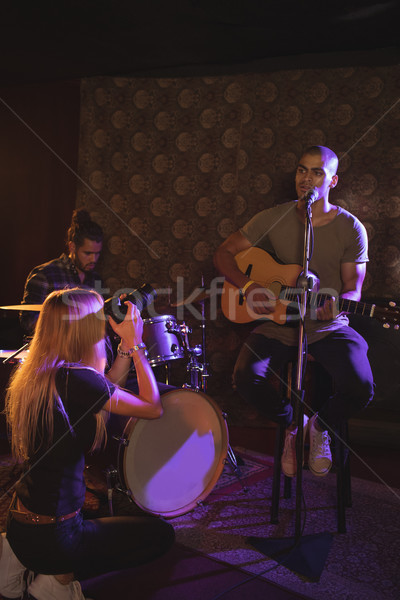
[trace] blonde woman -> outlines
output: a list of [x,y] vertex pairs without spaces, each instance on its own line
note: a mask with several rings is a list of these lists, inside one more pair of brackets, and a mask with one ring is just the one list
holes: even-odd
[[[84,467],[86,451],[100,447],[106,436],[103,411],[153,420],[162,415],[162,405],[153,372],[146,358],[142,337],[143,323],[138,310],[130,302],[125,320],[118,324],[110,318],[111,325],[121,341],[115,361],[105,377],[105,322],[102,297],[93,290],[75,289],[52,292],[44,302],[27,359],[14,373],[6,397],[6,413],[12,436],[12,451],[17,460],[24,461],[26,468],[24,475],[16,485],[16,494],[8,513],[7,532],[0,537],[0,594],[11,599],[23,596],[25,570],[30,570],[28,593],[36,600],[80,600],[84,598],[78,579],[147,562],[165,553],[174,542],[173,527],[156,516],[116,517],[84,520],[81,511],[85,495]],[[132,356],[138,378],[139,394],[133,394],[123,389]]]

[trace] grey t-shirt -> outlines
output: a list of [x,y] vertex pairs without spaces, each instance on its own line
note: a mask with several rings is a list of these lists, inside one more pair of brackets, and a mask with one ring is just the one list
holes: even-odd
[[[346,262],[363,263],[368,261],[368,240],[365,228],[357,218],[339,206],[337,214],[328,224],[314,228],[314,247],[309,269],[318,276],[320,283],[318,291],[338,297],[342,286],[340,271],[341,264]],[[262,211],[253,217],[241,230],[242,234],[255,246],[269,252],[279,263],[303,265],[304,236],[305,226],[299,220],[296,209],[297,202],[293,201]],[[331,321],[318,321],[308,313],[306,320],[306,330],[308,343],[314,342],[343,325],[348,324],[346,315],[340,315]],[[278,325],[268,319],[255,329],[256,333],[261,333],[290,345],[296,344],[298,340],[298,328]]]

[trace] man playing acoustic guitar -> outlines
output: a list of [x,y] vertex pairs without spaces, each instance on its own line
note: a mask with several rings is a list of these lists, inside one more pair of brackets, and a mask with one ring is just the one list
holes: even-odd
[[[340,207],[329,203],[329,191],[337,185],[338,158],[331,149],[313,145],[305,150],[297,166],[295,181],[298,200],[286,203],[261,211],[238,231],[230,235],[216,251],[214,259],[216,268],[226,277],[226,286],[222,298],[223,313],[233,321],[242,322],[260,319],[260,323],[249,336],[239,354],[234,371],[234,385],[243,398],[254,403],[265,416],[287,427],[282,462],[283,472],[290,477],[296,474],[295,438],[297,431],[289,398],[282,397],[270,380],[270,374],[279,374],[284,363],[297,358],[298,338],[298,314],[292,315],[293,302],[286,301],[287,286],[296,286],[296,280],[302,269],[306,212],[306,199],[311,191],[313,195],[312,214],[313,250],[309,268],[319,279],[319,302],[306,311],[305,330],[308,345],[307,352],[331,374],[334,385],[334,393],[309,420],[305,415],[304,435],[309,431],[310,439],[309,469],[316,475],[325,476],[332,466],[329,432],[343,419],[348,419],[371,401],[374,388],[373,378],[367,355],[368,346],[364,339],[349,326],[347,305],[357,304],[360,299],[368,258],[368,242],[365,228],[356,217]],[[260,254],[265,257],[264,266],[259,264]],[[275,273],[269,276],[268,269],[272,266]]]

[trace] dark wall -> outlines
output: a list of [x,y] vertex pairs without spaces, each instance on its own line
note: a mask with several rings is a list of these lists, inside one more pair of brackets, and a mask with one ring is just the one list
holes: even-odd
[[[65,232],[70,222],[71,214],[76,202],[76,170],[78,157],[79,137],[80,84],[76,81],[52,84],[0,87],[0,208],[1,272],[0,305],[20,304],[25,280],[31,268],[60,254],[63,249]],[[0,310],[0,349],[19,347],[21,340],[18,313]],[[4,391],[13,366],[0,364],[0,412],[4,406]],[[4,415],[0,415],[0,452],[8,451]]]
[[[30,269],[36,265],[56,257],[63,251],[65,234],[76,200],[76,173],[79,143],[80,81],[58,83],[1,87],[0,92],[0,205],[1,215],[0,226],[2,283],[0,293],[0,305],[17,304],[21,301],[24,282]],[[0,342],[2,347],[13,346],[15,317],[12,313],[0,311],[1,335]]]
[[2,256],[2,270],[7,284],[1,288],[1,303],[15,303],[19,301],[27,271],[39,262],[52,258],[53,254],[62,251],[66,225],[70,222],[71,208],[75,206],[76,186],[76,173],[79,138],[79,82],[69,82],[59,84],[16,86],[0,89],[0,126],[1,132],[0,147],[1,205],[1,236],[9,257]]
[[[211,77],[163,78],[158,79],[94,77],[82,81],[80,156],[77,203],[89,210],[104,229],[106,239],[102,260],[103,279],[112,292],[125,287],[137,287],[146,282],[171,291],[172,302],[165,293],[165,312],[188,322],[193,327],[192,341],[199,344],[199,317],[187,309],[179,313],[172,307],[182,285],[185,298],[200,284],[203,275],[207,289],[211,289],[217,275],[212,259],[215,250],[223,240],[261,209],[295,197],[294,176],[298,158],[306,144],[322,144],[333,148],[340,157],[338,186],[331,193],[330,200],[353,213],[364,223],[369,235],[370,257],[363,289],[363,300],[399,301],[400,256],[400,155],[397,131],[400,115],[398,96],[399,67],[353,67],[344,68],[272,70],[268,72]],[[205,302],[209,369],[208,392],[227,413],[233,425],[260,425],[260,417],[255,408],[245,404],[231,388],[231,375],[239,350],[251,327],[229,322],[220,312],[218,302]],[[381,351],[391,333],[397,341],[399,332],[385,332],[379,323],[372,326],[384,339],[370,344],[391,368],[390,376],[377,374],[385,389],[379,388],[376,405],[400,413],[396,394],[399,387],[396,350],[384,355]],[[177,375],[171,382],[179,385],[183,379]]]

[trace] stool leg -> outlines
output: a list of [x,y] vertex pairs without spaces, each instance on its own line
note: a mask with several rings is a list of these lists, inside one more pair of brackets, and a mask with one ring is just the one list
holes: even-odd
[[[276,525],[279,521],[278,517],[279,509],[280,490],[281,468],[281,459],[284,445],[286,430],[285,426],[277,424],[274,452],[273,481],[272,486],[271,511],[270,522]],[[294,378],[296,369],[296,363],[289,362],[282,368],[281,375],[281,393],[291,399],[292,389],[292,382]],[[289,499],[291,495],[292,478],[284,476],[284,490],[283,495],[285,499]]]
[[292,488],[292,478],[285,475],[284,478],[284,491],[283,496],[285,499],[289,499],[291,498]]
[[348,421],[345,421],[344,424],[344,433],[343,431],[344,436],[343,438],[347,445],[347,447],[345,450],[344,475],[344,484],[346,493],[345,496],[345,507],[352,507],[352,498],[351,481],[350,458],[350,453],[348,449],[349,442],[348,425]]
[[273,478],[272,487],[271,509],[270,518],[271,524],[277,524],[279,521],[278,517],[279,507],[280,489],[281,467],[281,456],[283,448],[285,428],[279,424],[276,429],[276,434],[274,452]]
[[337,471],[337,510],[338,532],[341,533],[346,533],[346,519],[345,508],[351,506],[351,482],[349,458],[349,454],[346,445],[348,442],[348,422],[343,420],[337,430],[335,442],[335,459]]

